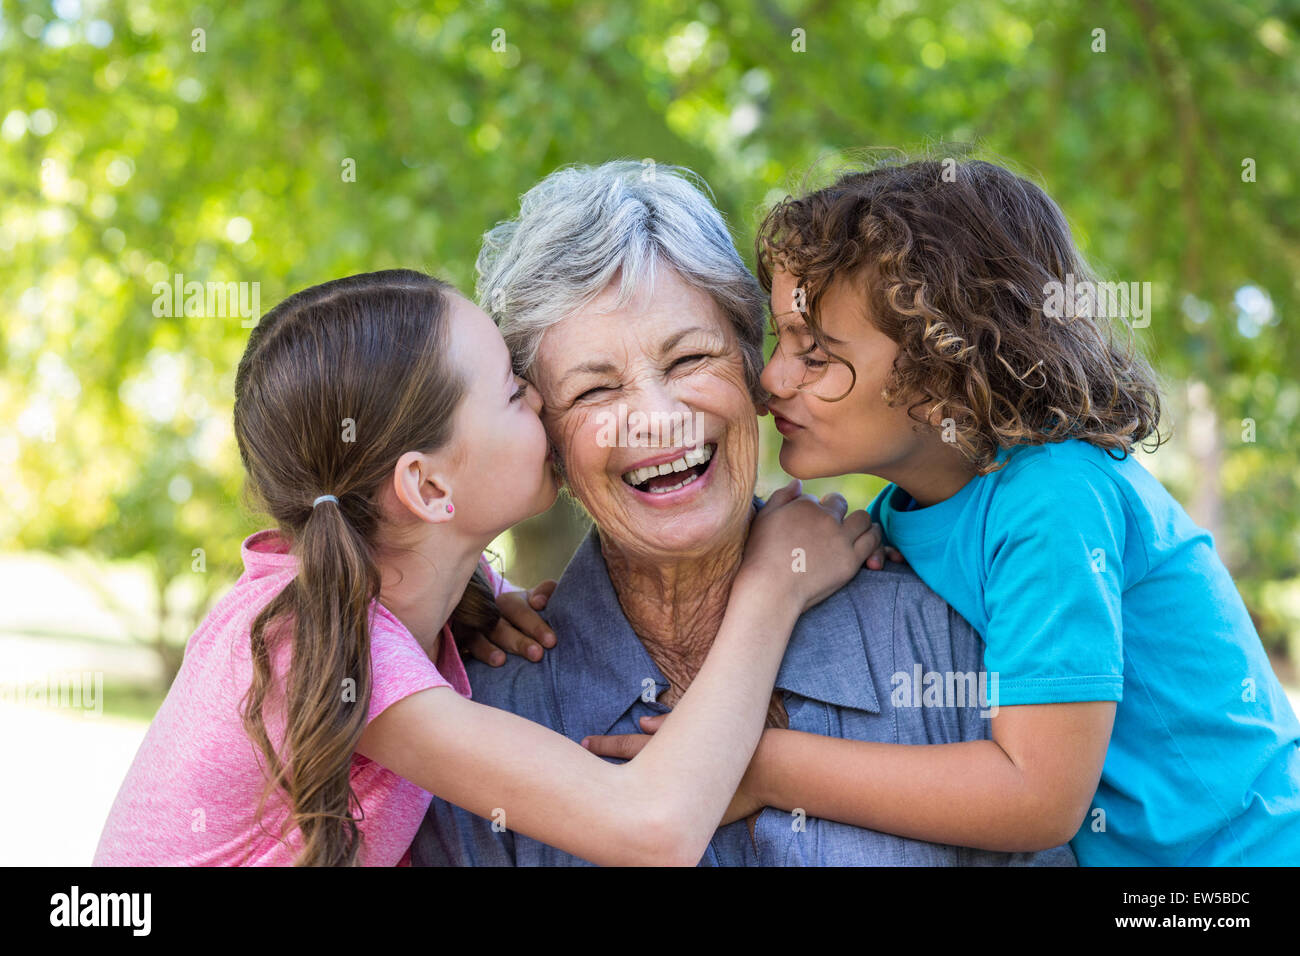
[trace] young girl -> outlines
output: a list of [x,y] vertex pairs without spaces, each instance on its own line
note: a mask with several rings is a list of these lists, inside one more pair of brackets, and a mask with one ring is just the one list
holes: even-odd
[[[236,377],[235,431],[250,485],[279,527],[244,542],[245,573],[193,634],[178,676],[151,726],[110,813],[94,862],[108,865],[231,864],[395,865],[404,859],[433,794],[595,863],[698,863],[757,743],[785,645],[798,615],[848,581],[879,541],[864,511],[846,517],[842,498],[820,504],[787,485],[757,517],[728,610],[704,667],[680,704],[672,736],[626,765],[610,764],[562,736],[512,714],[473,703],[450,626],[490,633],[495,616],[481,551],[501,531],[551,505],[557,492],[534,390],[514,375],[506,345],[489,318],[446,284],[419,273],[390,270],[329,282],[295,294],[266,315],[252,333]],[[803,575],[790,572],[791,540],[816,551]]]
[[1069,840],[1082,865],[1300,863],[1300,726],[1274,674],[1246,609],[1208,535],[1128,452],[1156,432],[1160,411],[1156,380],[1145,360],[1114,343],[1107,319],[1073,290],[1096,288],[1058,207],[1033,184],[989,163],[918,162],[843,176],[831,186],[772,209],[758,235],[760,277],[769,294],[779,343],[762,376],[782,442],[781,465],[800,478],[868,472],[890,482],[870,508],[891,546],[983,635],[990,686],[996,686],[990,741],[911,747],[832,739],[782,730],[767,730],[726,821],[767,805],[935,842],[1007,851],[1037,851]]

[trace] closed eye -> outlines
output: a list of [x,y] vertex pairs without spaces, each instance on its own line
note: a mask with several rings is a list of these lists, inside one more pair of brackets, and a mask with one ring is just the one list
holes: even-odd
[[512,395],[510,400],[512,403],[517,401],[525,396],[527,392],[528,385],[524,384],[518,388],[518,390]]
[[694,362],[706,359],[710,356],[703,354],[693,354],[676,359],[672,364],[673,367],[686,363]]
[[819,369],[824,367],[829,363],[825,360],[813,359],[808,357],[813,353],[819,351],[819,347],[814,345],[802,352],[796,353],[796,357],[800,359],[807,368],[814,369]]

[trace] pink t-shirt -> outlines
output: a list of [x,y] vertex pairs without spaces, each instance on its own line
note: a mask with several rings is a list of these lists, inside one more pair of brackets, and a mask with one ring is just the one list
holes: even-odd
[[[296,573],[296,560],[277,531],[263,531],[249,537],[241,546],[245,572],[189,639],[181,668],[150,727],[110,811],[93,863],[108,866],[228,865],[291,865],[301,847],[301,834],[296,828],[287,836],[288,846],[274,838],[288,811],[281,792],[268,797],[260,829],[253,816],[264,785],[261,754],[244,731],[238,710],[252,678],[249,636],[253,619]],[[449,686],[468,699],[472,692],[449,626],[444,625],[436,666],[397,617],[375,601],[371,629],[372,690],[367,723],[397,701],[425,689]],[[372,866],[407,865],[412,841],[432,798],[428,792],[358,753],[352,763],[351,784],[364,811],[361,863]],[[284,734],[283,706],[268,694],[266,717],[269,737],[279,752]],[[483,558],[480,563],[497,595],[518,589],[501,579]],[[274,674],[282,676],[292,649],[287,639],[273,653]]]

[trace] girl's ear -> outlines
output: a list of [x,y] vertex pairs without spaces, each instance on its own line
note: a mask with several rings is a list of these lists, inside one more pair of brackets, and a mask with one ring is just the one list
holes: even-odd
[[438,460],[434,456],[413,451],[402,454],[394,468],[394,491],[399,505],[416,518],[429,523],[439,523],[452,519],[453,510],[451,486],[443,471],[437,469]]

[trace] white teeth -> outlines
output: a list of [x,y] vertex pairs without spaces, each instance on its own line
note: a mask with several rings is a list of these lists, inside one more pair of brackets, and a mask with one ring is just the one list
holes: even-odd
[[692,474],[677,484],[667,487],[656,489],[648,489],[650,494],[665,494],[676,490],[697,480],[700,476]]
[[[687,452],[682,456],[670,462],[638,468],[624,474],[622,479],[631,485],[637,485],[652,477],[682,471],[711,460],[714,446],[706,445]],[[678,485],[660,492],[672,490],[690,482],[685,481]]]

